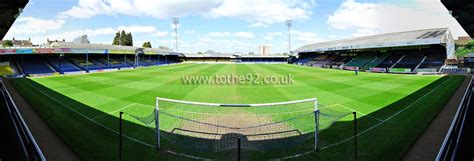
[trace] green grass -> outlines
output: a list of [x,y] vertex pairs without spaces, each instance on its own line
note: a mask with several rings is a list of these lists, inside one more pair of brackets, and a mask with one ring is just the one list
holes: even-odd
[[[359,111],[359,154],[361,160],[399,160],[423,130],[442,108],[463,80],[464,76],[425,76],[370,73],[360,73],[356,76],[350,71],[314,68],[290,65],[241,64],[182,64],[133,70],[94,74],[26,79],[15,79],[11,81],[14,86],[63,140],[84,160],[117,160],[118,135],[112,131],[118,131],[118,112],[122,111],[139,116],[146,116],[153,111],[156,96],[189,101],[223,103],[263,103],[296,100],[317,97],[321,107]],[[348,116],[321,132],[321,143],[325,148],[316,153],[310,153],[294,160],[311,160],[315,159],[332,160],[353,160],[352,122]],[[183,85],[181,76],[198,75],[231,74],[244,75],[251,72],[261,76],[268,75],[282,76],[291,73],[295,79],[295,85],[272,85],[268,84],[250,85]],[[186,160],[190,158],[178,156],[149,147],[127,138],[124,138],[124,160]],[[152,145],[155,143],[153,131],[130,117],[125,117],[124,131],[126,135]],[[305,152],[313,144],[309,140],[302,148],[295,148],[279,151],[256,154],[250,158],[261,160],[280,157]],[[173,122],[172,118],[162,118],[164,122]],[[279,112],[267,109],[262,112]],[[300,126],[296,122],[293,126]],[[333,144],[345,140],[339,144]]]

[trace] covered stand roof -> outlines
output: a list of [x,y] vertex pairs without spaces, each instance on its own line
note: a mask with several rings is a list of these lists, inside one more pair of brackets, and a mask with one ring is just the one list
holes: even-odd
[[191,58],[288,58],[288,56],[284,55],[257,55],[239,54],[230,54],[226,53],[220,54],[191,54],[187,53],[189,54],[182,54],[186,57]]
[[316,52],[344,50],[360,49],[379,48],[389,47],[408,46],[422,45],[439,44],[447,43],[453,40],[447,28],[436,28],[434,29],[428,29],[409,31],[368,36],[360,37],[338,40],[305,45],[295,50],[296,53],[305,52]]
[[108,44],[84,44],[68,42],[54,42],[51,44],[51,48],[66,48],[71,49],[71,53],[97,53],[124,54],[135,54],[136,50],[141,49],[143,49],[143,53],[148,55],[157,54],[170,54],[171,52],[170,50],[155,48],[142,48],[131,46],[110,45]]
[[27,4],[30,0],[3,0],[1,1],[0,2],[0,39],[3,39],[5,35],[12,25],[23,9]]
[[460,24],[470,36],[470,37],[474,37],[474,1],[472,0],[441,0],[445,7],[450,11],[452,15]]
[[52,48],[62,48],[81,49],[100,49],[119,50],[131,50],[135,51],[139,47],[127,46],[112,45],[104,44],[86,44],[67,42],[55,42],[51,43],[51,45]]

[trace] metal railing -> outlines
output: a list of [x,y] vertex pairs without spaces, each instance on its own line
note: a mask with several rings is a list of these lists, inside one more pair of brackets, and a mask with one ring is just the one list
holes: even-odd
[[472,96],[473,79],[474,77],[472,77],[469,83],[467,90],[466,90],[462,100],[454,117],[448,132],[440,149],[437,155],[436,160],[437,161],[456,160],[456,154],[459,146],[459,142],[464,128],[464,123],[467,116],[467,112],[470,105],[471,96]]
[[5,101],[5,105],[7,108],[15,129],[16,131],[17,136],[23,151],[26,160],[35,161],[44,161],[46,160],[41,150],[35,140],[23,118],[12,98],[5,86],[2,79],[0,77],[1,90],[2,96]]

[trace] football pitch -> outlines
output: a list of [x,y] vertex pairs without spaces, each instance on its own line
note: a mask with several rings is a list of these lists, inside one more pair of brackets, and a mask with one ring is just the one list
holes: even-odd
[[[11,83],[25,98],[29,103],[63,140],[84,160],[118,160],[118,117],[120,111],[137,116],[148,116],[155,109],[155,98],[159,97],[196,102],[242,104],[278,102],[317,98],[319,107],[349,112],[355,111],[358,115],[358,151],[360,160],[399,160],[418,136],[443,107],[464,79],[464,76],[427,76],[372,73],[361,72],[357,75],[352,71],[334,70],[284,64],[181,64],[129,70],[78,75],[12,79]],[[298,148],[261,154],[250,157],[257,160],[282,158],[304,153],[301,157],[288,159],[301,160],[321,159],[326,160],[353,160],[353,141],[352,114],[338,120],[330,127],[321,131],[322,148],[317,153]],[[170,151],[154,149],[155,139],[152,127],[146,126],[133,118],[125,115],[123,160],[155,160],[164,159],[181,160],[194,159],[187,156],[177,155]],[[196,82],[192,83],[185,83],[182,77],[226,75],[230,74],[239,76],[254,75],[262,79],[266,76],[281,78],[291,76],[294,81],[283,83],[256,83],[238,84],[234,83],[222,84]],[[162,122],[174,122],[163,117]],[[279,113],[278,108],[269,112]],[[204,159],[213,156],[199,156]],[[313,143],[307,142],[308,147]],[[187,153],[194,156],[193,152]]]

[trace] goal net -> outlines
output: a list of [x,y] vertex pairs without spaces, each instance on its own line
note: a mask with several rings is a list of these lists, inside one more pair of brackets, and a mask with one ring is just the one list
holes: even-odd
[[154,126],[156,134],[156,147],[177,150],[208,152],[220,152],[239,148],[244,150],[265,151],[269,151],[281,149],[286,149],[309,142],[311,142],[311,148],[314,150],[318,149],[319,136],[319,131],[329,126],[334,122],[350,113],[330,110],[326,110],[322,113],[318,106],[317,98],[285,102],[257,104],[223,104],[194,102],[161,98],[156,99],[156,107],[153,113],[146,117],[132,117],[147,125]]

